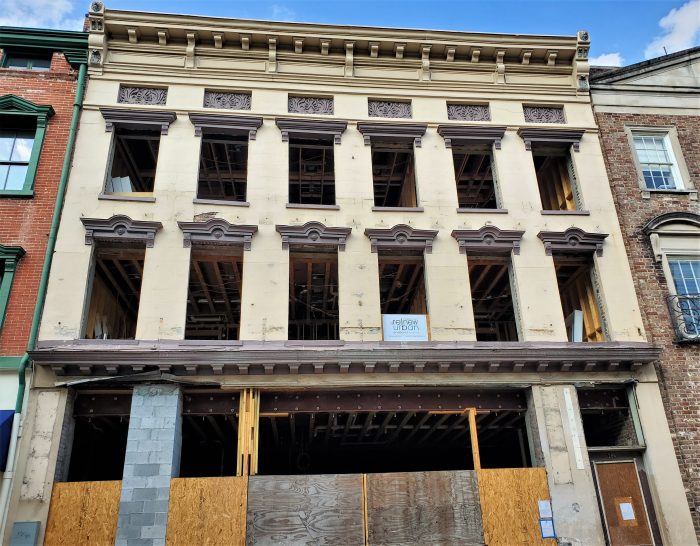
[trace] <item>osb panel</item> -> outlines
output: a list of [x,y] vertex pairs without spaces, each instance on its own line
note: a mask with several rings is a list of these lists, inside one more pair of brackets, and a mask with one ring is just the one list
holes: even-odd
[[550,499],[546,473],[544,468],[516,468],[514,469],[482,469],[477,472],[479,486],[485,541],[489,546],[541,545],[552,546],[556,544],[556,539],[542,539],[539,524],[539,512],[538,501]]
[[247,526],[247,545],[252,546],[292,545],[325,546],[364,546],[362,475],[310,475],[306,476],[251,476],[249,480]]
[[53,487],[44,543],[45,546],[78,546],[82,545],[99,546],[113,545],[116,537],[118,515],[121,490],[121,481],[100,481],[96,482],[83,482],[55,483]]
[[367,474],[368,530],[369,543],[373,546],[416,544],[449,546],[484,544],[476,475],[474,471],[439,471],[431,472]]
[[247,477],[191,478],[177,478],[171,480],[171,484],[166,542],[167,546],[190,546],[195,544],[205,546],[229,545],[240,546],[245,545],[247,492]]

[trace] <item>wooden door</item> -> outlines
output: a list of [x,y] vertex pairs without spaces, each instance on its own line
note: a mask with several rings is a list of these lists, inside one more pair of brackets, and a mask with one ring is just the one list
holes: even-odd
[[594,462],[599,494],[603,508],[606,529],[609,540],[611,546],[652,546],[653,542],[646,510],[642,494],[636,466],[633,461],[623,461],[619,462]]

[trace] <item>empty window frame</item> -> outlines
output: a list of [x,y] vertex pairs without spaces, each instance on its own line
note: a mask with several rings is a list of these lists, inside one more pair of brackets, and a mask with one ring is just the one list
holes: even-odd
[[600,306],[594,284],[595,271],[592,256],[571,256],[554,254],[553,257],[562,307],[568,331],[569,341],[601,342],[605,340],[604,328],[601,317]]
[[577,191],[575,173],[569,147],[547,146],[537,146],[533,143],[532,152],[542,206],[542,210],[549,211],[568,211],[577,210],[581,208]]
[[104,193],[117,194],[143,195],[150,196],[153,192],[160,143],[161,131],[156,129],[134,129],[117,126],[114,130],[111,161]]
[[379,261],[380,305],[382,314],[427,314],[427,302],[424,278],[424,258],[422,253],[413,255],[399,255],[386,252],[380,254]]
[[477,341],[518,341],[518,334],[509,273],[510,261],[509,257],[492,257],[468,256],[472,303],[476,328],[476,335]]
[[289,147],[289,203],[294,204],[335,205],[334,146],[333,137],[329,136],[325,138],[290,138]]
[[290,270],[288,340],[339,340],[338,270],[337,248],[321,251],[295,250],[291,247],[289,256]]
[[227,134],[213,134],[205,133],[202,137],[197,193],[197,198],[245,202],[247,191],[248,136]]
[[577,390],[586,444],[588,448],[619,447],[632,447],[644,445],[644,440],[639,426],[635,408],[630,399],[631,395],[625,387],[612,389],[581,389]]
[[372,142],[372,165],[374,196],[374,204],[378,207],[416,207],[418,204],[415,175],[413,139],[402,142]]
[[498,208],[492,154],[489,146],[470,145],[472,146],[452,146],[453,159],[457,189],[459,208],[474,208],[493,209]]
[[655,133],[633,132],[632,137],[637,160],[642,173],[645,188],[651,190],[683,189],[683,185],[668,133]]
[[89,301],[85,323],[84,339],[131,339],[135,338],[145,254],[145,249],[139,249],[123,247],[113,247],[98,245],[94,252],[94,261],[93,276],[89,292]]
[[239,340],[241,309],[241,302],[243,267],[243,252],[241,248],[222,250],[196,248],[192,250],[190,264],[185,331],[185,339],[214,340]]

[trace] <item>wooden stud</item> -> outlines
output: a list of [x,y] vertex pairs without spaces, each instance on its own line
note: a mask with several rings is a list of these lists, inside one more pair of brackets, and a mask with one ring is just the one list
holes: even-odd
[[476,408],[469,408],[469,425],[470,431],[472,452],[475,471],[481,469],[479,448],[477,431],[476,424]]

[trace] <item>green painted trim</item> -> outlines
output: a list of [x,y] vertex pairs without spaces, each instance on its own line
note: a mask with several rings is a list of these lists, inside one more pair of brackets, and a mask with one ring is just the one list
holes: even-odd
[[0,356],[0,370],[18,370],[20,366],[23,356]]
[[0,190],[0,198],[7,197],[11,197],[28,198],[34,197],[34,189],[26,190]]
[[63,52],[68,62],[74,67],[87,62],[88,32],[83,32],[0,26],[0,49],[44,50],[57,51]]
[[16,247],[4,246],[0,244],[0,260],[4,260],[4,270],[0,284],[0,329],[2,329],[5,320],[7,308],[9,301],[11,289],[18,261],[26,253],[22,247]]

